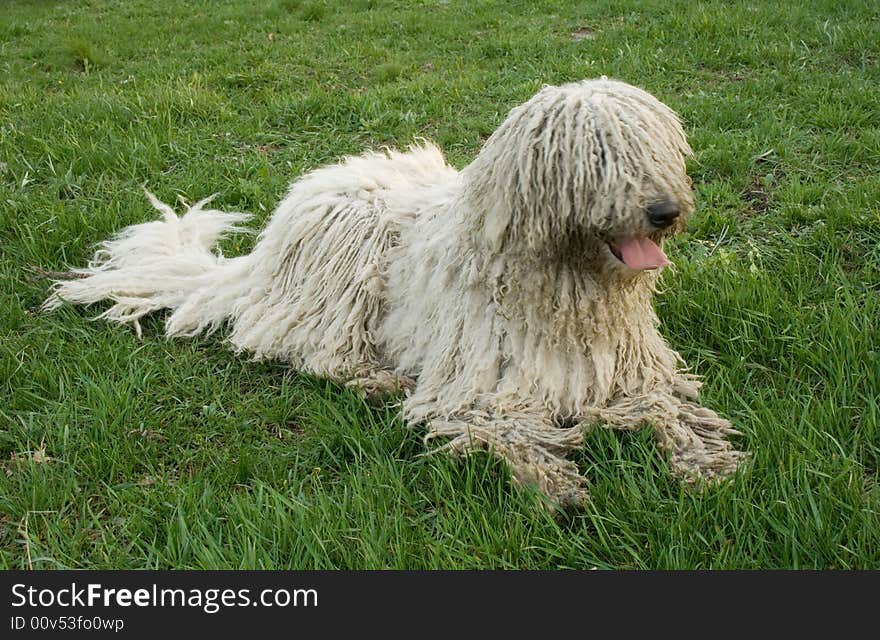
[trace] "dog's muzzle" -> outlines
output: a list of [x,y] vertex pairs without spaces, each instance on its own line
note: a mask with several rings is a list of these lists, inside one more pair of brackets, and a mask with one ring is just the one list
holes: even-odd
[[664,200],[647,206],[647,216],[651,225],[659,229],[663,229],[669,227],[679,217],[679,209],[676,204],[668,200]]

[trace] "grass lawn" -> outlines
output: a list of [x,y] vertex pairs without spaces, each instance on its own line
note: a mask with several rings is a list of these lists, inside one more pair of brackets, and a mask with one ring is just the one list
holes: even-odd
[[[875,2],[599,1],[595,2],[329,1],[5,0],[0,12],[0,568],[880,568],[880,6]],[[504,465],[483,454],[464,462],[443,457],[423,458],[420,432],[404,428],[392,409],[369,407],[354,393],[275,364],[250,362],[226,349],[222,337],[173,341],[162,338],[162,317],[146,321],[141,342],[128,328],[89,321],[101,308],[38,312],[48,287],[28,267],[58,270],[85,264],[96,243],[124,226],[155,217],[140,188],[145,184],[163,200],[196,199],[219,191],[218,208],[255,212],[259,226],[292,180],[305,171],[368,147],[405,145],[422,135],[442,145],[453,165],[464,166],[509,110],[542,86],[605,74],[642,86],[681,114],[697,157],[691,164],[699,211],[668,251],[678,268],[666,272],[656,303],[665,335],[706,382],[702,402],[731,418],[744,435],[737,444],[753,453],[752,471],[730,484],[695,495],[671,479],[649,433],[594,432],[576,460],[591,482],[592,503],[562,522],[538,508],[535,496],[511,488]],[[225,242],[226,255],[248,251],[252,237]]]

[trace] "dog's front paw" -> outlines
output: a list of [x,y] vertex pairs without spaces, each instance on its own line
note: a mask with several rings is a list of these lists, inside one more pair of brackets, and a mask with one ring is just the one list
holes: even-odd
[[666,453],[668,462],[673,473],[686,482],[699,487],[728,478],[735,474],[749,458],[749,453],[737,450],[728,438],[733,435],[741,435],[732,426],[730,422],[709,409],[690,402],[682,402],[679,408],[675,419],[656,429],[657,445]]
[[526,415],[500,417],[476,412],[456,419],[430,421],[426,440],[441,437],[452,438],[433,452],[444,451],[464,455],[477,450],[488,451],[505,462],[516,485],[536,488],[546,499],[541,502],[545,508],[577,509],[584,506],[589,497],[585,480],[574,463],[563,456],[582,443],[583,433],[581,427],[557,428],[547,417]]
[[527,459],[513,460],[506,456],[501,456],[506,460],[515,484],[524,487],[533,487],[542,495],[541,505],[550,510],[575,510],[584,508],[590,497],[586,484],[586,480],[579,470],[575,463],[538,448],[532,448],[528,453]]

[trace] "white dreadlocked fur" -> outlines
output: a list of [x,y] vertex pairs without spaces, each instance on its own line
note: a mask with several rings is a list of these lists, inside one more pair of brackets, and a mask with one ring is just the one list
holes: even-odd
[[[141,315],[170,308],[165,330],[168,336],[190,336],[229,325],[232,345],[257,357],[286,360],[298,369],[377,392],[404,388],[403,415],[409,423],[426,425],[427,439],[448,438],[439,450],[463,453],[485,448],[506,460],[517,483],[534,485],[559,504],[576,505],[587,497],[583,478],[564,454],[580,446],[588,429],[596,424],[627,430],[652,426],[674,473],[689,481],[718,479],[732,474],[743,457],[725,438],[735,432],[728,421],[695,402],[699,383],[661,336],[651,302],[658,269],[631,266],[619,246],[641,246],[666,260],[658,244],[683,226],[694,207],[684,159],[691,153],[676,114],[649,94],[628,84],[603,78],[544,89],[509,115],[471,164],[459,172],[447,165],[439,149],[426,142],[403,152],[367,153],[309,173],[293,183],[248,255],[227,259],[213,253],[214,243],[225,233],[239,232],[246,215],[205,209],[206,198],[180,216],[148,194],[164,219],[129,227],[101,247],[87,268],[73,271],[79,278],[57,281],[45,306],[51,310],[64,302],[88,304],[108,299],[115,303],[99,317],[136,326]],[[680,214],[672,225],[658,229],[645,214],[655,202],[672,202]]]

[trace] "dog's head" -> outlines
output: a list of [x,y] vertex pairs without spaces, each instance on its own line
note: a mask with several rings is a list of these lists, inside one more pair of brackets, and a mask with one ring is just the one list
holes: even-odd
[[529,101],[513,109],[497,131],[488,139],[476,160],[462,172],[476,239],[491,251],[511,250],[556,255],[576,255],[596,269],[639,273],[668,263],[661,247],[663,240],[682,228],[694,208],[690,179],[686,175],[685,160],[692,153],[676,114],[647,92],[622,82],[602,79],[545,88]]

